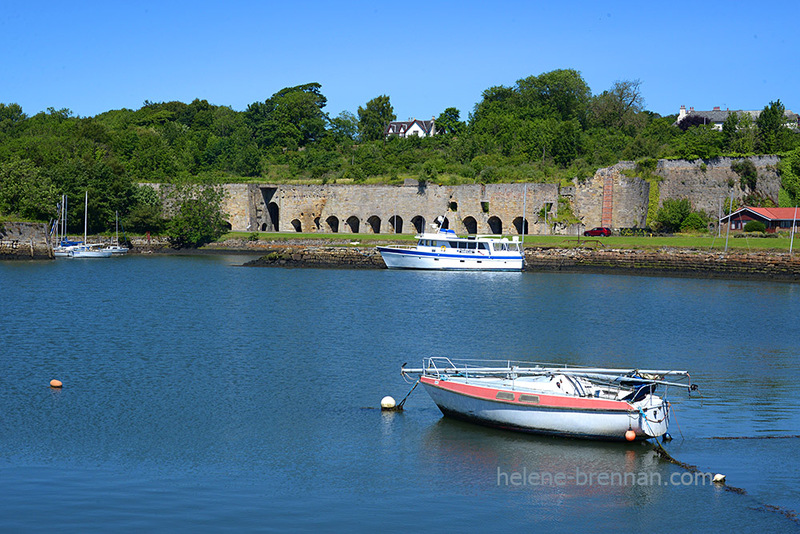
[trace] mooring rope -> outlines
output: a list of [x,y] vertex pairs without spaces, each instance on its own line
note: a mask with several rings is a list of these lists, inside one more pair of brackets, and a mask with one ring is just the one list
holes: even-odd
[[408,393],[400,402],[396,407],[396,410],[402,410],[403,406],[407,399],[417,386],[421,380],[417,379],[410,391]]
[[[676,459],[668,452],[664,448],[657,440],[653,444],[653,449],[661,458],[670,463],[672,463],[692,473],[703,473],[697,466],[680,461]],[[790,520],[796,523],[800,523],[800,519],[795,511],[766,503],[760,503],[764,510],[778,513]],[[723,488],[727,491],[741,495],[748,495],[745,489],[730,485],[723,481],[722,483],[716,484]],[[704,438],[707,439],[753,439],[748,437],[734,438]],[[800,437],[800,436],[785,436],[788,437]]]

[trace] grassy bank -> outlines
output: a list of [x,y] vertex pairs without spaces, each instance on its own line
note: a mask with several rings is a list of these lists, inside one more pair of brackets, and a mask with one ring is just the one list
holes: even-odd
[[[596,248],[626,249],[635,250],[639,249],[648,250],[667,248],[677,248],[707,250],[724,250],[726,245],[725,237],[694,235],[659,236],[647,237],[615,237],[591,238],[557,235],[527,235],[525,239],[525,247],[558,247],[569,248],[578,246]],[[357,243],[361,246],[369,247],[379,243],[395,242],[400,243],[411,243],[415,241],[414,236],[409,234],[386,234],[302,233],[230,232],[221,237],[219,241],[237,239],[278,242],[293,242],[306,240],[323,241],[330,241],[331,245]],[[764,238],[756,237],[738,238],[730,236],[728,240],[728,248],[743,251],[766,251],[789,252],[790,237]],[[800,239],[793,244],[793,251],[800,247]]]

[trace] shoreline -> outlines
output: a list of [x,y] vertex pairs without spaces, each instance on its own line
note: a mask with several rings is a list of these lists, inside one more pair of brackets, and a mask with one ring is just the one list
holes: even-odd
[[[664,249],[656,251],[624,249],[572,249],[539,247],[525,249],[525,272],[580,272],[602,274],[614,274],[775,281],[800,282],[800,256],[771,252],[732,252],[728,253],[681,249]],[[259,258],[244,264],[249,267],[292,267],[367,268],[386,269],[385,265],[378,251],[373,247],[363,250],[352,247],[289,245],[271,245],[270,250]]]
[[[732,250],[728,252],[681,248],[641,249],[623,249],[565,248],[541,246],[525,248],[525,272],[549,272],[611,274],[794,282],[800,282],[800,254],[791,256],[788,252]],[[194,249],[173,249],[166,240],[154,238],[149,241],[133,238],[129,255],[211,255],[234,254],[255,256],[253,260],[245,262],[242,266],[314,268],[385,269],[385,264],[373,243],[368,246],[353,246],[349,240],[311,239],[285,239],[265,240],[229,239]],[[10,255],[0,254],[0,259],[53,259],[45,255],[31,256],[26,248],[22,254]]]

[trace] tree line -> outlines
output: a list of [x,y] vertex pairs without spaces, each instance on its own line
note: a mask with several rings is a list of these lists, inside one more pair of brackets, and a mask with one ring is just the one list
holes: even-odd
[[[800,197],[800,132],[784,127],[784,105],[778,100],[768,103],[755,121],[748,114],[731,115],[720,132],[708,124],[691,120],[675,124],[677,115],[661,116],[645,109],[640,80],[619,80],[610,88],[595,95],[577,70],[562,69],[520,79],[512,86],[488,87],[465,119],[455,107],[445,108],[435,120],[437,135],[428,138],[383,136],[388,123],[397,119],[388,95],[378,95],[353,112],[343,111],[334,117],[326,111],[327,100],[318,82],[285,88],[240,112],[199,99],[190,103],[145,101],[141,108],[113,110],[91,117],[76,117],[69,109],[51,109],[28,117],[17,103],[0,104],[0,214],[35,220],[55,218],[58,198],[65,192],[76,208],[70,216],[72,230],[83,227],[82,202],[84,191],[90,191],[89,230],[95,232],[112,228],[117,210],[129,231],[177,232],[187,221],[172,222],[191,203],[219,201],[219,194],[205,200],[196,185],[243,181],[280,182],[299,180],[327,183],[400,183],[406,177],[447,184],[510,181],[553,182],[589,178],[597,169],[624,160],[643,161],[662,158],[705,159],[726,155],[783,154],[784,202],[796,202]],[[175,184],[175,208],[169,219],[162,213],[159,196],[142,182]]]

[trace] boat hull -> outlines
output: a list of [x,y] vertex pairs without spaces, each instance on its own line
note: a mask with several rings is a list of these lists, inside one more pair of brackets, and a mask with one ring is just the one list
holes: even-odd
[[[512,391],[436,379],[431,377],[422,377],[421,382],[430,396],[445,416],[493,427],[532,433],[598,440],[625,441],[627,430],[634,430],[636,441],[660,436],[667,432],[668,418],[668,404],[654,394],[634,405],[623,401],[541,394],[533,392]],[[498,394],[509,400],[497,400]],[[526,398],[537,403],[521,402]]]
[[522,271],[524,266],[522,255],[496,256],[491,256],[472,253],[434,253],[387,247],[377,247],[388,269],[454,270],[505,271]]
[[108,258],[112,256],[112,252],[104,250],[75,250],[70,253],[70,257],[75,258]]

